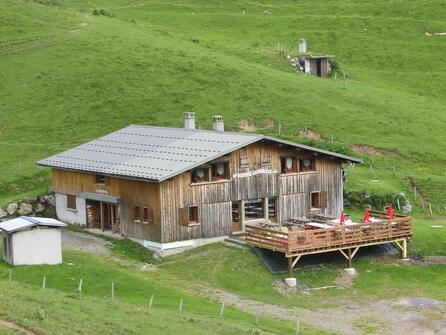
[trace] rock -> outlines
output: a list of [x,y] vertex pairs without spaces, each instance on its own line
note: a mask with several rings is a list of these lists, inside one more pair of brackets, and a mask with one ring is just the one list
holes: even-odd
[[24,198],[23,201],[24,202],[28,204],[31,204],[37,202],[37,197],[26,197],[28,198]]
[[55,207],[56,205],[56,201],[54,195],[49,195],[46,197],[46,201],[50,206]]
[[0,208],[0,219],[3,218],[7,217],[8,215],[8,213],[4,210]]
[[356,273],[356,272],[355,268],[348,268],[344,269],[344,271],[346,274],[354,276]]
[[13,203],[9,204],[6,208],[6,212],[10,215],[14,215],[16,212],[18,208],[18,204],[16,203]]
[[33,212],[32,205],[24,202],[25,203],[21,203],[19,209],[19,214],[22,215],[28,215],[32,213]]
[[35,209],[34,208],[34,212],[37,214],[40,214],[44,212],[46,208],[45,207],[43,204],[39,203],[38,203]]
[[268,15],[272,15],[272,12],[268,10],[266,10],[265,9],[264,14]]
[[46,203],[46,197],[45,195],[41,195],[37,197],[38,201],[38,202],[43,204]]
[[290,287],[295,287],[297,286],[297,282],[296,278],[285,278],[284,280],[286,284]]

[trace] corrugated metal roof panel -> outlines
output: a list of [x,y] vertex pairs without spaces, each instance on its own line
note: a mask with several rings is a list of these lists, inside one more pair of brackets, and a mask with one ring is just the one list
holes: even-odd
[[63,227],[67,225],[60,221],[50,218],[30,217],[26,217],[22,216],[17,218],[6,221],[0,223],[0,230],[6,231],[8,234],[13,232],[30,228],[34,226],[44,226],[59,227]]
[[267,139],[327,154],[351,161],[361,161],[354,158],[294,143],[260,135],[190,129],[144,126],[132,125],[97,139],[38,162],[39,165],[113,175],[123,176],[161,181],[169,178],[233,151],[262,139]]

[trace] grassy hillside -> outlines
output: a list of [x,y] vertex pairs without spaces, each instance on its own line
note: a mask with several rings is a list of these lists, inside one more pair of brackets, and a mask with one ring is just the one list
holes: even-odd
[[[102,1],[8,1],[0,3],[0,166],[0,204],[29,193],[41,192],[49,186],[47,173],[38,170],[33,163],[39,159],[132,123],[181,126],[183,111],[197,111],[199,125],[208,129],[213,114],[224,114],[228,130],[239,130],[239,121],[243,118],[263,132],[277,136],[280,123],[283,136],[299,141],[309,141],[297,137],[299,131],[306,128],[320,133],[323,139],[312,144],[352,153],[351,144],[366,144],[378,149],[379,155],[363,153],[364,158],[375,167],[371,173],[368,165],[351,174],[348,187],[354,190],[376,189],[374,180],[380,179],[390,192],[407,191],[406,176],[413,176],[426,199],[439,204],[446,203],[445,156],[444,152],[446,117],[443,110],[446,99],[446,66],[443,59],[446,49],[443,36],[425,36],[425,32],[445,31],[446,10],[444,1],[378,1],[323,1],[316,4],[311,1],[252,2],[222,1],[215,3],[203,1],[109,1],[106,8]],[[325,80],[294,73],[285,56],[295,52],[296,40],[306,36],[311,50],[336,54],[340,71],[336,79]],[[278,54],[277,42],[284,44],[285,54]],[[94,9],[105,9],[106,15],[92,15]]]
[[[440,264],[428,266],[406,264],[398,262],[397,257],[355,260],[354,264],[359,273],[349,288],[330,290],[316,290],[306,294],[299,292],[294,294],[281,292],[274,288],[286,274],[271,275],[252,251],[226,247],[222,244],[209,245],[161,260],[154,260],[146,249],[128,240],[112,240],[113,254],[91,254],[68,250],[64,250],[64,263],[57,266],[27,266],[11,267],[0,261],[0,320],[5,319],[46,334],[59,334],[62,328],[64,334],[95,334],[99,333],[122,334],[146,334],[148,329],[156,330],[155,334],[172,334],[179,331],[184,334],[295,334],[294,322],[280,322],[262,313],[259,325],[253,325],[254,316],[226,305],[223,320],[219,316],[221,306],[216,297],[210,297],[205,294],[206,290],[222,290],[234,295],[287,308],[293,306],[316,312],[322,308],[327,308],[328,313],[344,306],[346,301],[363,306],[375,301],[394,300],[403,297],[426,297],[446,301],[445,281],[446,267]],[[321,264],[306,268],[298,267],[296,275],[300,283],[313,288],[334,284],[342,264]],[[444,234],[436,235],[427,226],[428,222],[416,222],[417,235],[413,247],[424,255],[445,255]],[[304,314],[295,314],[301,321],[300,334],[326,334],[310,326]],[[115,303],[111,302],[111,282],[115,283]],[[80,278],[84,278],[82,294],[76,292]],[[184,312],[178,313],[179,299],[183,299]],[[155,296],[152,309],[147,308],[151,294]],[[152,268],[144,271],[143,264],[152,263]],[[44,275],[46,278],[46,290],[41,289]],[[12,270],[12,283],[7,282]]]

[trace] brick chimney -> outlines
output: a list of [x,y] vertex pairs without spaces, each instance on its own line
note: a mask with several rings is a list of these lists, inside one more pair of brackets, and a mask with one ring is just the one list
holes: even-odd
[[299,53],[303,54],[306,53],[307,53],[307,47],[306,40],[305,38],[301,38],[300,40],[299,38],[299,45],[298,43]]

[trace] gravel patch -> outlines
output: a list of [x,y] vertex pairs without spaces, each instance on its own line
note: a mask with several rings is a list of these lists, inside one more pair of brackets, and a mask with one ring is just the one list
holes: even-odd
[[62,243],[63,249],[68,250],[72,250],[95,254],[104,255],[111,255],[111,251],[110,246],[111,246],[111,242],[105,240],[88,234],[75,232],[66,230],[62,230]]

